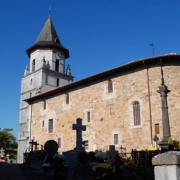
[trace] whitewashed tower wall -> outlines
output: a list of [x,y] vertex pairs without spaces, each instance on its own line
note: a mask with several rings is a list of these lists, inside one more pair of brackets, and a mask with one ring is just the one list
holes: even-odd
[[36,43],[32,47],[27,50],[30,60],[30,64],[26,67],[21,83],[20,107],[19,120],[19,125],[18,148],[18,155],[17,159],[18,163],[23,163],[23,153],[29,150],[29,141],[33,138],[30,134],[30,128],[31,108],[24,100],[28,98],[32,97],[44,92],[49,91],[60,86],[66,85],[72,82],[73,80],[71,73],[70,67],[65,68],[65,61],[69,56],[69,51],[62,46],[60,42],[54,27],[51,17],[48,18],[41,32],[38,37]]

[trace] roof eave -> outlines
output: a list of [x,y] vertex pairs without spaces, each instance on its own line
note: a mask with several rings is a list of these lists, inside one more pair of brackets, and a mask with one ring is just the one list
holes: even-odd
[[33,97],[25,100],[27,102],[30,104],[36,100],[41,99],[42,99],[45,97],[50,97],[58,93],[62,93],[65,91],[73,89],[83,85],[89,84],[100,79],[108,78],[108,77],[118,73],[127,71],[133,68],[136,68],[145,66],[145,67],[152,64],[157,64],[164,61],[169,58],[174,58],[172,59],[177,60],[177,58],[179,58],[178,63],[180,63],[180,54],[169,54],[165,55],[146,58],[131,62],[116,68],[108,70],[103,72],[86,78],[75,82],[65,86],[57,88],[57,89],[50,91],[47,92]]
[[63,47],[61,47],[57,44],[50,44],[46,43],[48,44],[36,44],[27,49],[26,51],[29,57],[30,57],[30,54],[34,51],[38,49],[56,49],[64,52],[65,58],[65,59],[69,58],[70,54],[69,56],[69,50]]

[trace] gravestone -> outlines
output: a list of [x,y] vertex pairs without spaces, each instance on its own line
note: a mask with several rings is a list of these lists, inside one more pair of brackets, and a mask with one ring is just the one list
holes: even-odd
[[83,119],[79,118],[76,120],[76,124],[73,124],[72,129],[75,130],[76,130],[76,145],[75,150],[81,150],[79,151],[84,150],[82,136],[82,131],[86,131],[86,126],[84,125],[82,125],[82,120]]
[[44,145],[44,149],[45,153],[50,154],[48,155],[52,156],[58,152],[58,149],[59,147],[56,141],[52,140],[48,140]]
[[107,151],[107,156],[108,162],[112,163],[116,155],[117,156],[118,155],[118,151],[116,151],[115,145],[109,145],[109,151]]
[[[44,145],[44,151],[31,151],[31,168],[32,168],[37,171],[40,171],[41,170],[43,165],[45,164],[43,163],[50,163],[50,162],[53,158],[53,157],[57,152],[59,147],[58,146],[57,142],[53,140],[48,140]],[[44,155],[45,153],[44,160],[40,159],[40,155],[41,153],[43,157],[43,153]],[[34,141],[30,143],[33,147],[34,143],[37,144],[37,142]]]
[[52,140],[48,140],[44,145],[44,156],[45,154],[43,161],[43,168],[50,167],[48,168],[52,168],[52,164],[54,160],[54,158],[58,151],[59,146],[58,145],[56,141]]
[[85,131],[86,130],[86,126],[82,125],[82,120],[83,119],[79,118],[76,120],[76,124],[73,124],[72,127],[73,130],[76,130],[76,148],[75,146],[74,150],[71,150],[63,153],[65,162],[68,167],[73,168],[77,166],[79,153],[83,151],[84,151],[82,136],[82,131]]
[[[34,141],[33,138],[29,143],[31,146],[31,151],[35,151],[34,150],[36,151],[38,149],[38,145],[40,145],[36,142],[38,141]],[[35,145],[35,150],[34,148]]]

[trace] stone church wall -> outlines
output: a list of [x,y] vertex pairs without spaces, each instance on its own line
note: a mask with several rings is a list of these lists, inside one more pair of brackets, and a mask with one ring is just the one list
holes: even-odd
[[[118,150],[122,144],[129,152],[132,148],[141,149],[146,149],[151,147],[151,143],[150,112],[149,101],[151,105],[152,127],[152,139],[155,134],[155,124],[159,124],[160,130],[159,138],[162,139],[161,104],[160,94],[157,92],[158,88],[161,84],[161,74],[160,67],[152,67],[148,69],[140,69],[125,73],[111,78],[113,85],[113,92],[109,93],[107,90],[108,78],[101,81],[92,83],[87,86],[74,89],[47,99],[46,100],[46,109],[44,109],[44,100],[32,104],[31,131],[31,139],[33,138],[43,145],[46,140],[53,139],[60,142],[60,151],[64,151],[72,149],[75,147],[75,132],[72,128],[72,124],[75,123],[77,118],[79,117],[83,119],[83,124],[87,126],[86,130],[83,134],[83,139],[88,141],[88,150],[107,150],[109,146],[114,144],[114,134],[118,134],[118,143],[115,145]],[[169,115],[171,131],[171,134],[174,139],[180,140],[180,119],[179,121],[180,113],[180,66],[163,66],[165,83],[171,91],[168,95]],[[140,104],[141,126],[133,126],[131,122],[132,120],[132,102],[137,100]],[[48,133],[48,119],[54,119],[54,127],[52,133]],[[66,94],[69,93],[69,104],[66,104]],[[148,73],[149,75],[149,82],[150,98],[149,100],[148,88]],[[90,111],[90,122],[88,122],[87,115]]]

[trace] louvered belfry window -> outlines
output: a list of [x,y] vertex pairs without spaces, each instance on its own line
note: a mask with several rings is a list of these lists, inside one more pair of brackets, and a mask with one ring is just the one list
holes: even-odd
[[32,72],[36,71],[35,70],[35,59],[33,59],[32,64]]
[[141,125],[140,109],[140,105],[139,101],[134,101],[133,104],[133,114],[134,122],[134,126],[138,126]]
[[55,64],[55,71],[58,72],[59,72],[59,61],[60,60],[56,59]]

